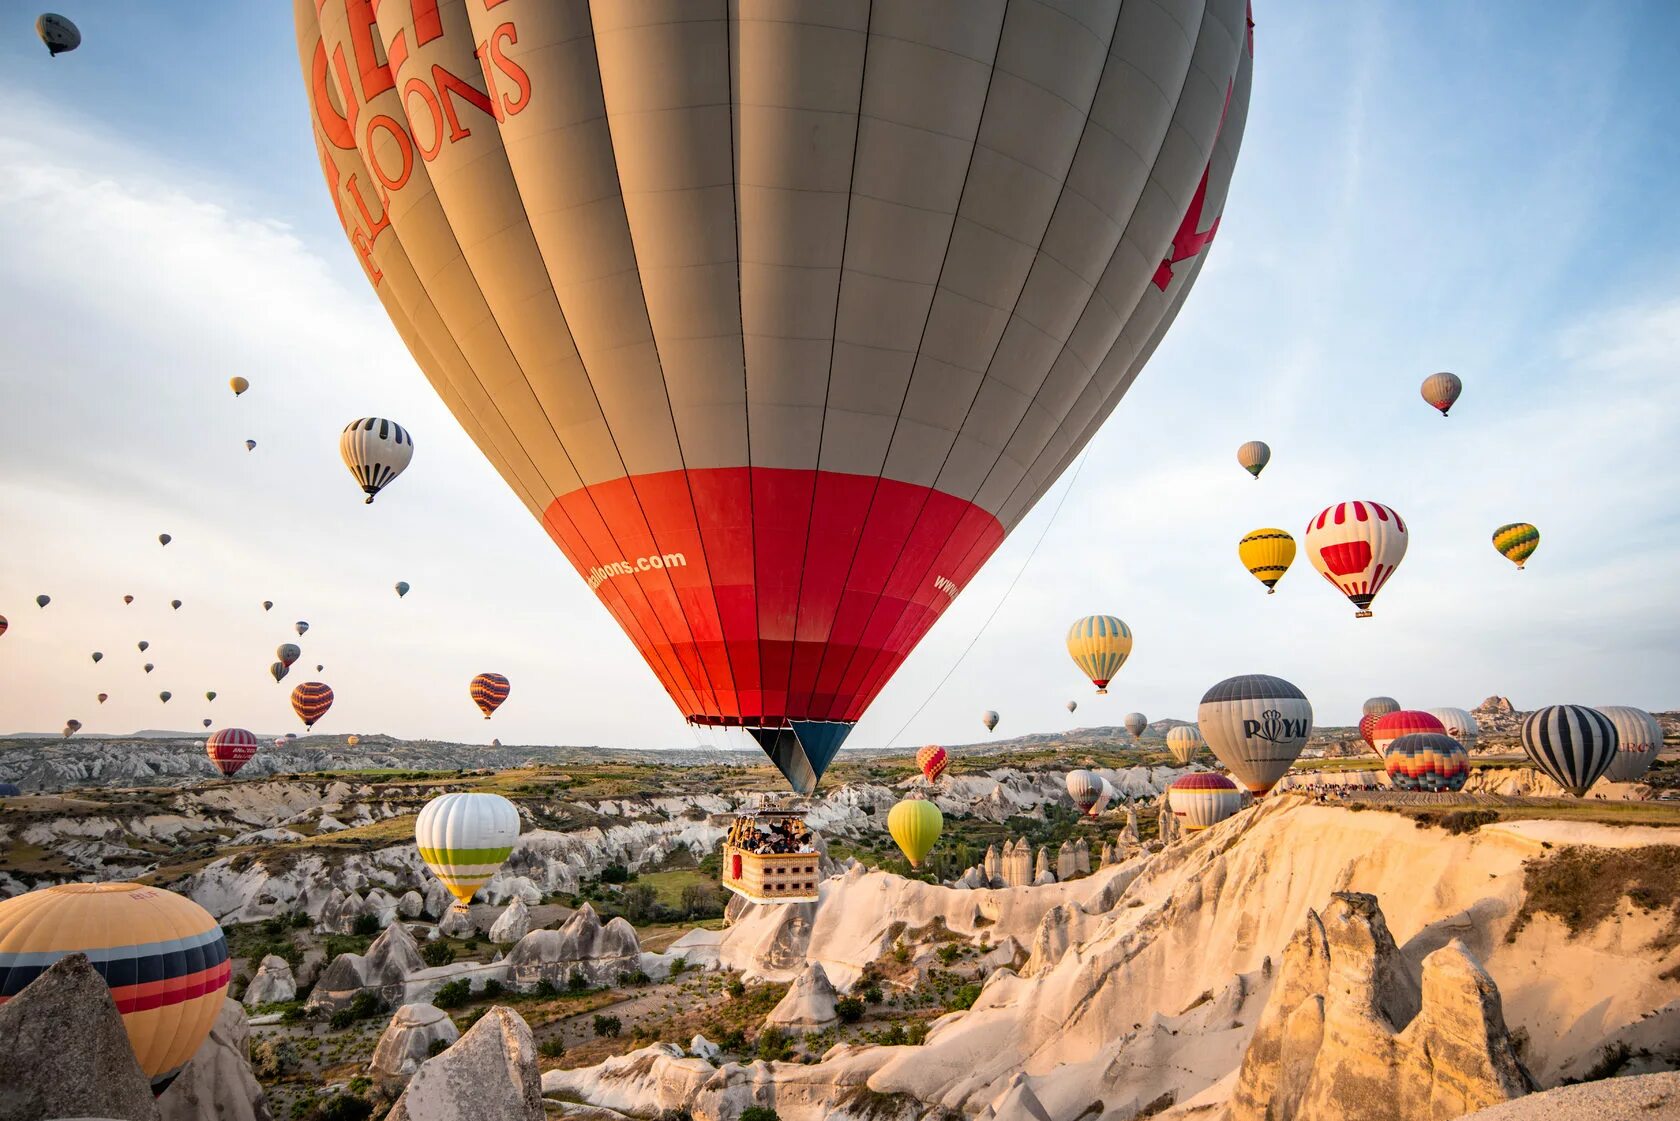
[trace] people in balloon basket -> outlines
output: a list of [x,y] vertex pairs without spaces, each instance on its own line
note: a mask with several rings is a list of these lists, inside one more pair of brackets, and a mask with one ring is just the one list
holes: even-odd
[[807,853],[812,851],[810,830],[803,821],[797,818],[780,819],[767,823],[750,818],[740,818],[731,825],[728,840],[733,847],[759,854],[788,854]]

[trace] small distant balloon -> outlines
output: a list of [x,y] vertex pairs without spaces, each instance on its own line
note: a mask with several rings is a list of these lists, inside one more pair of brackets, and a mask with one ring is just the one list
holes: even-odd
[[[242,728],[223,728],[212,734],[205,744],[207,755],[212,763],[224,776],[230,778],[242,768],[257,753],[258,743],[254,735]],[[284,745],[285,740],[276,740],[276,746]]]
[[1536,551],[1540,538],[1540,533],[1536,527],[1528,523],[1511,523],[1497,528],[1492,535],[1492,543],[1498,552],[1516,565],[1519,570],[1524,570],[1527,559]]
[[1140,738],[1148,726],[1148,721],[1144,714],[1137,712],[1133,712],[1126,715],[1123,720],[1124,728],[1135,738]]
[[171,606],[173,610],[179,610],[182,605],[182,600],[176,599],[171,601]]
[[51,597],[43,594],[36,597],[36,602],[39,608],[45,608],[51,601]]
[[50,56],[75,50],[81,44],[81,33],[75,24],[68,18],[51,12],[41,14],[36,21],[36,32],[49,51]]
[[131,605],[134,600],[134,596],[130,594],[125,594],[123,597],[123,602],[127,605]]
[[158,540],[161,546],[167,546],[172,540],[172,535],[165,533],[158,534]]
[[333,690],[326,684],[319,682],[306,682],[296,687],[292,694],[292,705],[299,718],[310,728],[324,716],[330,708],[334,699]]
[[355,734],[351,734],[346,737],[346,742],[347,746],[358,746],[360,742],[360,736]]
[[1239,540],[1239,560],[1250,573],[1267,588],[1267,594],[1274,594],[1276,584],[1286,574],[1296,555],[1295,539],[1286,531],[1279,528],[1266,527],[1253,530]]
[[81,721],[75,719],[71,719],[67,721],[63,730],[63,737],[68,738],[82,727]]
[[155,667],[153,663],[148,662],[143,665],[144,672],[148,674],[152,672]]
[[497,673],[485,672],[477,675],[470,681],[469,688],[470,696],[487,721],[508,697],[511,685],[506,677]]
[[936,782],[948,765],[948,756],[943,747],[936,745],[928,745],[918,750],[915,760],[929,782]]
[[250,388],[250,382],[245,378],[241,376],[235,376],[230,379],[229,384],[236,397],[241,395]]
[[216,691],[207,691],[205,695],[207,702],[213,702],[218,695]]
[[317,673],[324,671],[324,665],[320,664],[317,664]]
[[140,652],[144,652],[149,649],[149,641],[145,640],[141,640],[137,643],[137,647]]
[[384,418],[360,418],[345,426],[341,434],[340,449],[343,460],[366,495],[366,503],[371,504],[379,492],[399,475],[410,463],[414,449],[412,437],[399,425]]
[[102,652],[96,651],[91,654],[92,661],[96,664],[103,660],[104,656]]
[[270,666],[270,673],[277,684],[287,676],[289,669],[283,662],[277,661]]
[[1271,453],[1268,445],[1261,441],[1249,441],[1240,446],[1237,453],[1237,458],[1240,465],[1257,480],[1268,463]]
[[1066,708],[1069,713],[1074,713],[1077,709],[1078,705],[1077,701],[1071,700],[1066,703]]
[[248,439],[244,442],[248,452],[253,451],[256,446],[256,440]]
[[288,668],[296,662],[301,655],[301,647],[291,643],[285,643],[276,648],[276,657]]
[[159,693],[159,698],[161,702],[166,703],[171,699],[172,693],[168,691],[163,691]]
[[1430,405],[1446,416],[1449,410],[1459,397],[1463,388],[1462,381],[1455,374],[1448,372],[1437,372],[1425,378],[1421,387],[1421,395]]
[[99,704],[103,704],[107,700],[109,695],[106,693],[99,693],[96,698]]
[[999,715],[996,711],[988,710],[982,714],[982,722],[989,732],[994,730],[999,721]]
[[204,718],[202,722],[203,726],[207,728],[210,727],[213,722],[211,718]]
[[0,635],[3,635],[9,627],[9,623],[3,615],[0,615]]
[[273,601],[266,600],[262,602],[262,606],[265,612],[271,610],[273,606]]
[[399,598],[406,596],[410,589],[410,584],[405,581],[398,581],[394,586]]
[[299,620],[295,624],[295,629],[297,634],[301,636],[309,630],[310,626],[308,622]]

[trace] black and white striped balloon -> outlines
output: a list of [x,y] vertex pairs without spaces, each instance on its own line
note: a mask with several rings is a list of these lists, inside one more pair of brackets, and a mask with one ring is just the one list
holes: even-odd
[[404,470],[412,459],[414,445],[411,436],[399,424],[383,418],[360,418],[347,425],[341,434],[340,449],[342,458],[371,503],[380,490]]
[[1601,712],[1586,706],[1566,704],[1543,707],[1526,717],[1521,730],[1521,745],[1535,765],[1577,798],[1582,797],[1615,761],[1618,745],[1618,733],[1612,721]]

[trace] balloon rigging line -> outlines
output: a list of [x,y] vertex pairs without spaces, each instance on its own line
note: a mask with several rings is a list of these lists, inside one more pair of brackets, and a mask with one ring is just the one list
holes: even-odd
[[998,602],[984,621],[978,631],[946,673],[933,688],[921,704],[888,741],[886,746],[891,747],[934,698],[954,674],[978,643],[1010,597],[1053,526],[1077,481],[1090,452],[1090,445],[1087,445],[1050,517],[1021,566]]

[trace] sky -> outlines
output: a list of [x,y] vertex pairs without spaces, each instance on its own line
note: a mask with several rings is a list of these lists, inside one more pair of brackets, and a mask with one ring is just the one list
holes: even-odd
[[[878,699],[848,743],[857,747],[982,740],[981,710],[1001,712],[998,736],[1118,722],[1127,711],[1192,720],[1202,692],[1233,673],[1272,673],[1302,686],[1321,724],[1352,724],[1366,695],[1392,694],[1410,707],[1471,706],[1496,693],[1525,709],[1558,702],[1680,708],[1680,487],[1672,467],[1680,420],[1680,132],[1680,7],[1657,0],[1537,10],[1525,1],[1386,3],[1255,3],[1255,86],[1243,149],[1212,255],[1167,340],[1096,439],[1077,478],[1057,485],[968,586]],[[289,6],[80,0],[81,50],[52,60],[33,35],[33,8],[0,6],[0,543],[0,731],[52,731],[74,716],[89,734],[233,724],[271,735],[302,728],[289,709],[290,685],[320,676],[338,695],[319,731],[514,744],[748,748],[743,733],[689,729],[623,633],[436,398],[383,315],[338,227],[312,146]],[[1257,526],[1299,529],[1324,505],[1353,496],[1386,502],[1409,519],[1411,551],[1365,621],[1301,559],[1270,598],[1236,561],[1236,540]],[[364,414],[396,417],[417,436],[415,463],[378,503],[366,506],[336,453],[341,425]],[[1100,698],[1062,649],[1067,624],[1095,612],[1121,615],[1136,633],[1135,653]],[[1520,574],[1490,546],[1492,528],[1515,520],[1540,526],[1540,550]],[[468,678],[486,669],[509,676],[513,696],[488,724],[467,697]],[[1421,402],[1418,382],[1437,368],[1459,372],[1467,389],[1448,419]],[[1236,446],[1266,439],[1274,459],[1258,483],[1235,464]],[[284,686],[267,676],[275,645],[291,640],[304,652]],[[236,400],[225,382],[238,373],[254,387]]]

